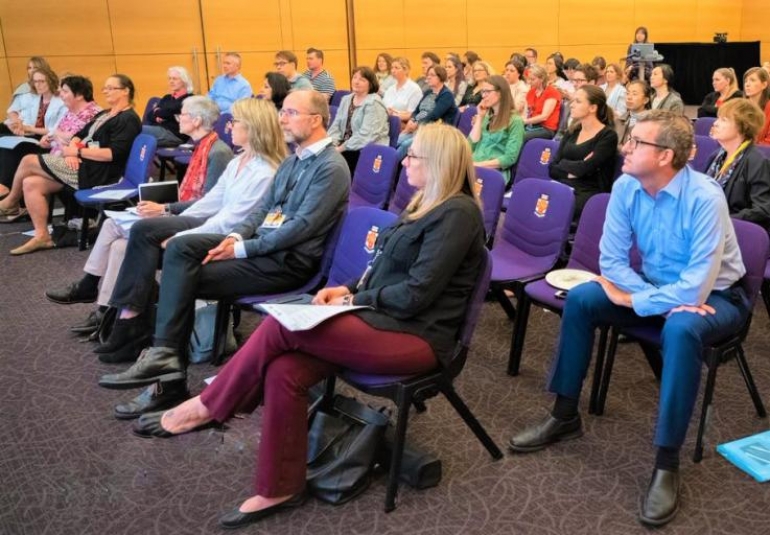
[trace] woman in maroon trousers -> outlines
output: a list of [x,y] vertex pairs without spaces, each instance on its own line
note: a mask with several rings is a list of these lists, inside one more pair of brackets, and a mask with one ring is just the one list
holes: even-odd
[[222,422],[231,417],[236,409],[263,401],[262,438],[258,453],[254,495],[219,520],[223,527],[234,528],[255,522],[269,515],[302,504],[305,483],[307,438],[307,389],[340,368],[375,374],[409,374],[426,372],[449,360],[476,279],[479,275],[484,255],[484,230],[478,201],[474,194],[475,177],[470,148],[460,132],[448,125],[430,124],[420,129],[403,163],[410,183],[419,190],[395,226],[380,232],[375,259],[361,280],[350,281],[349,285],[323,289],[313,298],[316,305],[367,305],[374,308],[337,316],[310,330],[292,333],[269,316],[202,394],[165,413],[153,413],[142,416],[133,431],[141,436],[168,437],[190,431],[212,421]]

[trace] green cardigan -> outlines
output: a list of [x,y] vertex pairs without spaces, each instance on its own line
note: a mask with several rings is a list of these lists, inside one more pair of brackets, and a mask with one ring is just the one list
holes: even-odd
[[513,114],[506,128],[493,132],[488,131],[490,117],[487,113],[481,126],[481,136],[478,142],[470,141],[474,161],[484,161],[494,159],[499,159],[500,167],[507,184],[510,180],[510,169],[517,161],[523,144],[524,128],[523,121],[520,116]]

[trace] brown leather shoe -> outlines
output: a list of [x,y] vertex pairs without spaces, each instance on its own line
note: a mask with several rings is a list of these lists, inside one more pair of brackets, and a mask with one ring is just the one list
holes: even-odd
[[27,254],[42,250],[50,249],[54,248],[54,241],[49,237],[47,238],[33,238],[31,239],[23,245],[10,251],[10,254],[15,256]]

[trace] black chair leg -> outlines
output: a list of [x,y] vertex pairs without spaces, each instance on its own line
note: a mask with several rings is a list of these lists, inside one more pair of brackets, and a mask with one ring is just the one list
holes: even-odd
[[739,345],[736,359],[747,388],[754,404],[758,416],[761,418],[767,417],[767,413],[764,405],[757,388],[745,357],[745,354],[742,346]]
[[496,285],[491,288],[493,294],[504,310],[511,321],[514,321],[516,316],[516,310],[502,287]]
[[640,346],[651,369],[658,383],[659,383],[661,379],[663,363],[661,355],[660,348],[656,346],[640,342]]
[[221,299],[217,304],[216,316],[214,330],[214,353],[212,357],[212,365],[220,365],[224,359],[225,355],[226,342],[227,338],[227,324],[230,318],[230,314],[231,304]]
[[770,279],[764,279],[761,286],[761,293],[766,309],[768,316],[770,316]]
[[701,411],[700,420],[695,449],[693,456],[693,461],[698,464],[701,460],[703,455],[703,445],[706,428],[711,416],[711,407],[717,371],[719,364],[719,359],[712,354],[704,354],[704,359],[708,364],[709,368],[703,396],[703,402]]
[[409,391],[403,389],[398,396],[397,407],[398,408],[395,429],[393,449],[391,455],[385,503],[385,513],[393,511],[396,507],[396,503],[399,481],[399,476],[406,436],[408,420],[409,410],[412,403],[412,397]]
[[617,348],[619,332],[614,328],[611,329],[609,344],[604,363],[603,370],[595,405],[595,415],[600,416],[603,414],[611,375]]
[[591,393],[589,403],[589,414],[596,414],[598,393],[601,380],[605,357],[608,337],[609,327],[603,326],[605,327],[600,327],[600,336],[594,368],[594,373]]
[[464,421],[487,450],[494,460],[500,460],[503,456],[502,452],[491,438],[486,431],[454,389],[452,385],[442,385],[442,392],[458,414],[461,416]]
[[518,304],[518,312],[515,316],[511,342],[507,373],[512,376],[519,375],[520,366],[527,326],[528,319],[531,307],[531,301],[523,290],[521,292]]
[[426,412],[427,408],[423,400],[417,399],[413,399],[412,403],[418,413],[422,413]]

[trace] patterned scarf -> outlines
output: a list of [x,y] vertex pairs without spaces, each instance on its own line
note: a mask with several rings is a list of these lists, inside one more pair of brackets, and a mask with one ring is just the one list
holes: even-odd
[[193,151],[189,165],[180,187],[180,201],[184,201],[197,200],[203,196],[207,171],[208,156],[212,146],[219,139],[217,133],[213,131],[201,139]]
[[745,150],[752,141],[748,140],[743,142],[732,156],[729,159],[725,150],[721,149],[707,170],[707,174],[715,179],[724,190],[733,173],[745,154]]

